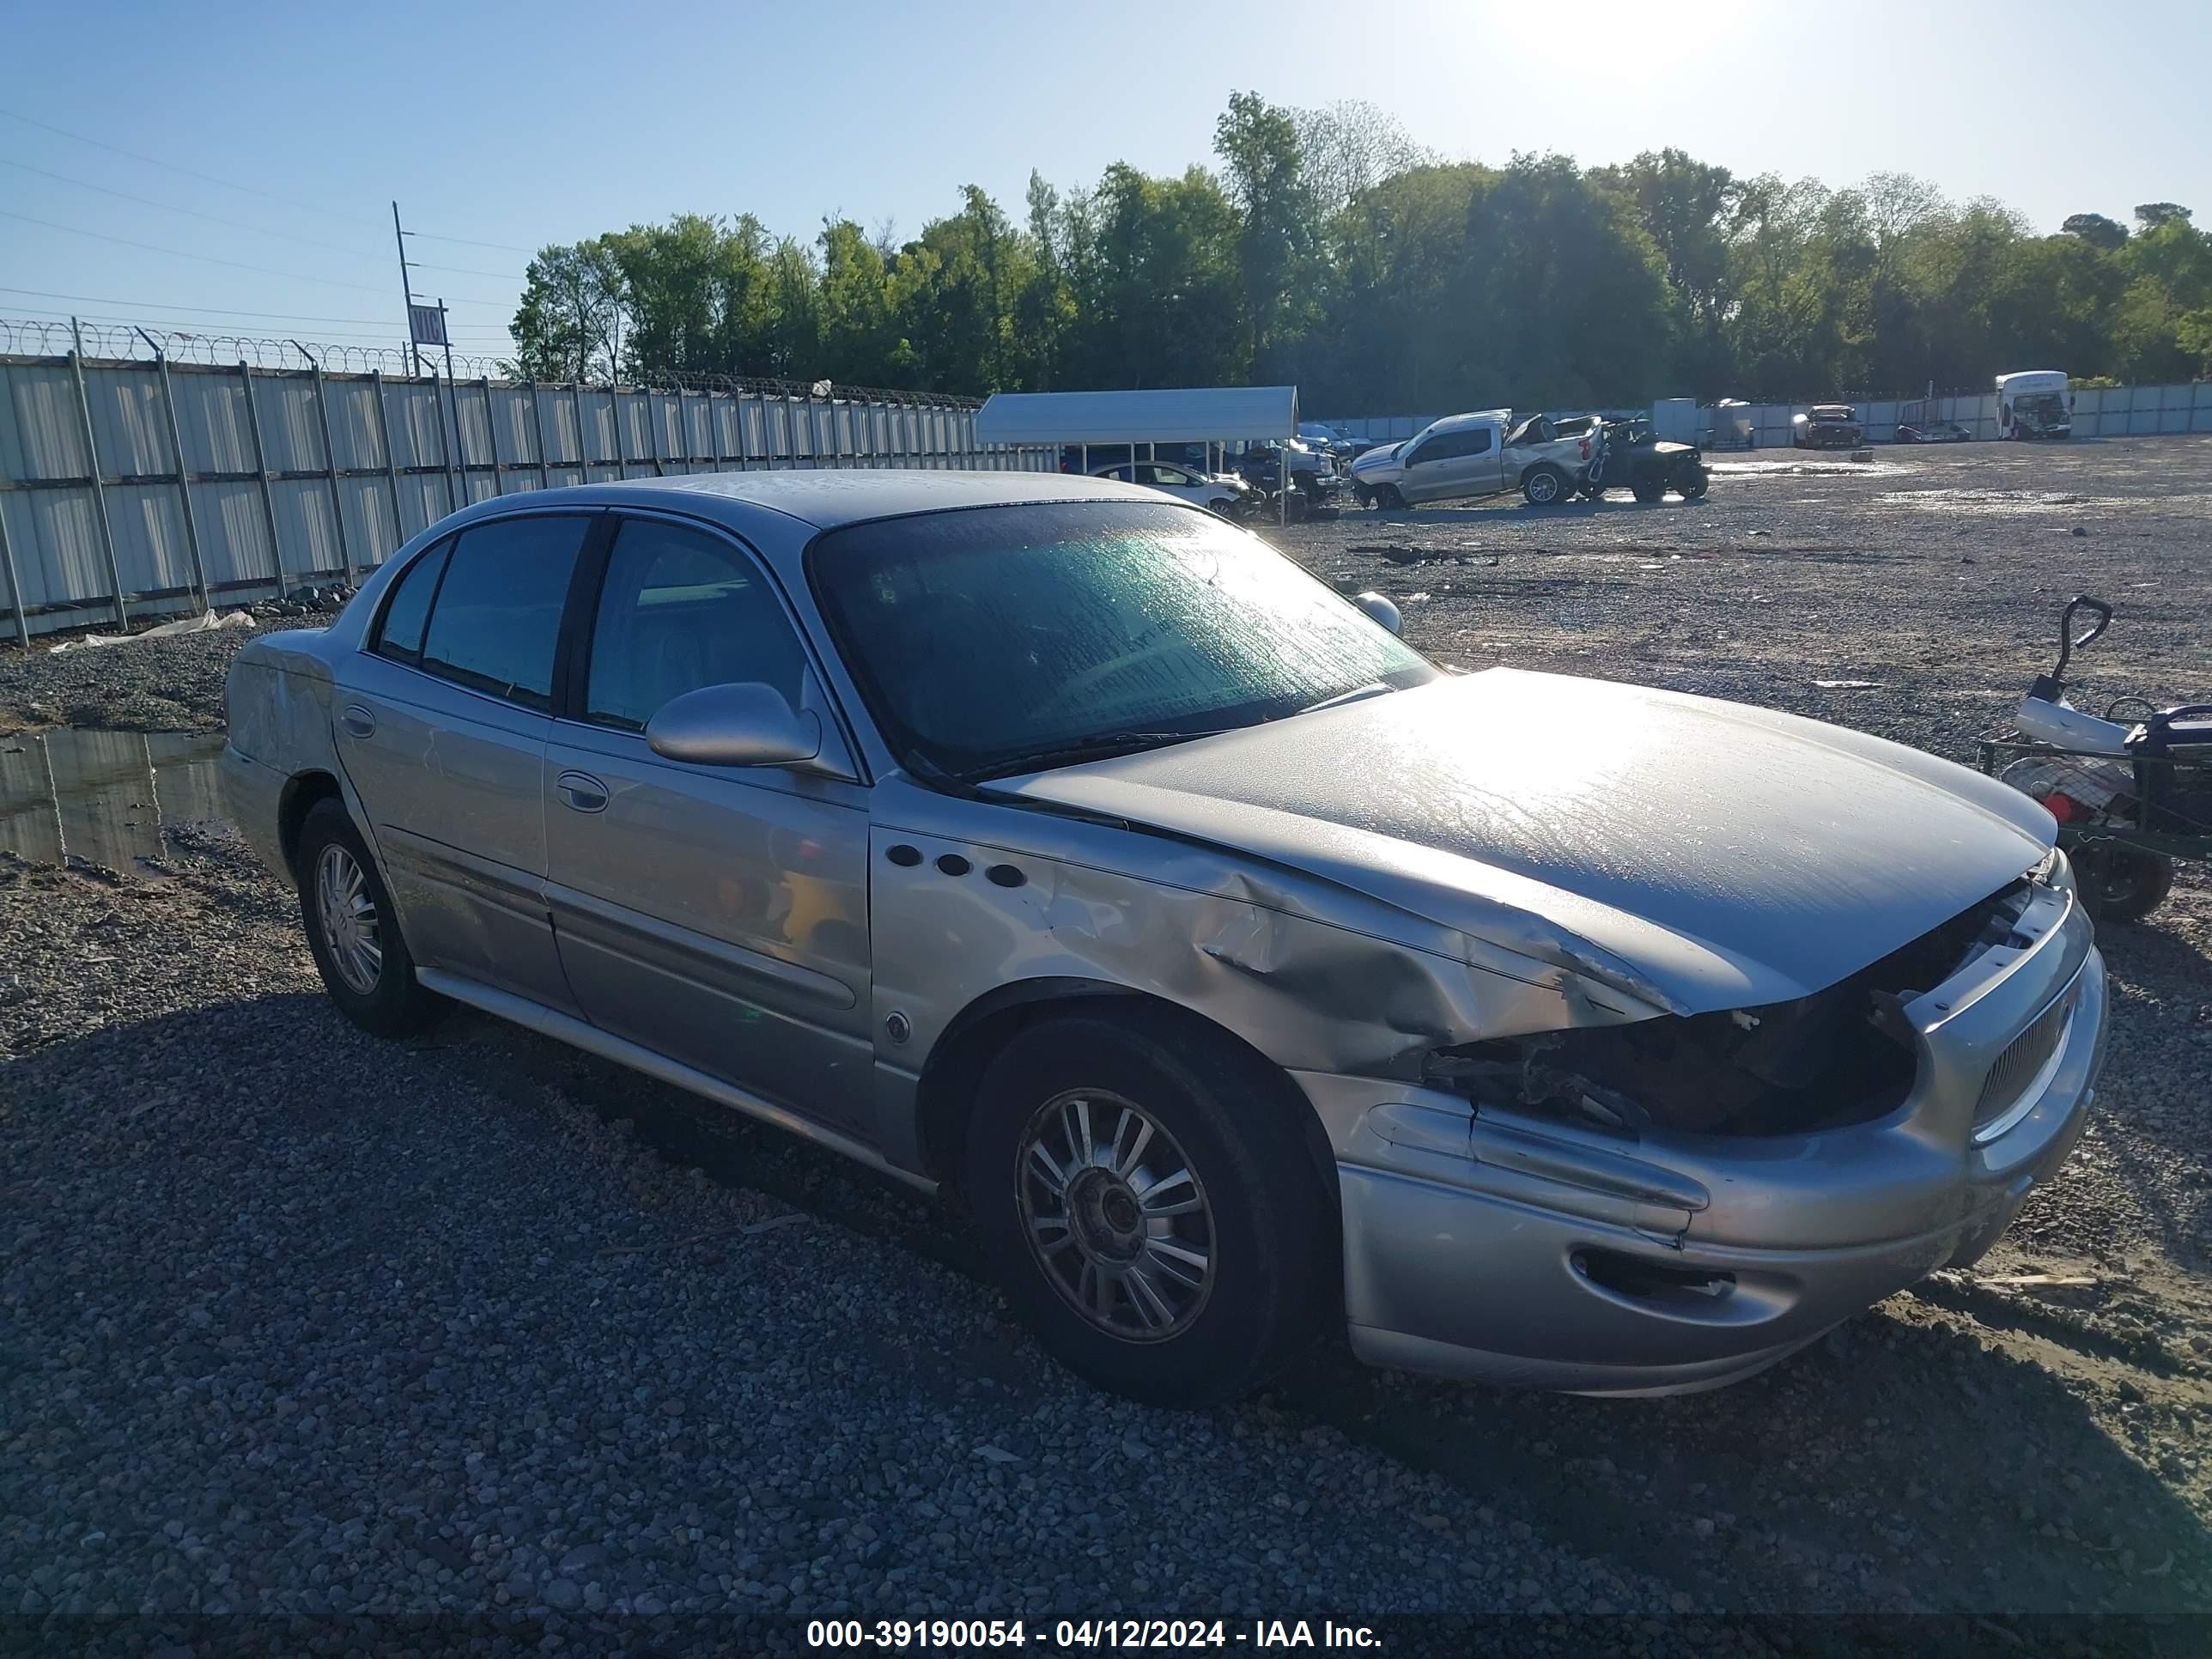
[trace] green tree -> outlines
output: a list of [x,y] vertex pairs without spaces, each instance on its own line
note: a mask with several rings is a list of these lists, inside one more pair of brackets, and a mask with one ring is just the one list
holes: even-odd
[[2106,216],[2092,212],[2082,212],[2069,216],[2062,223],[2062,233],[2079,238],[2092,246],[2108,252],[2125,244],[2129,234],[2126,227]]
[[1228,191],[1242,216],[1242,258],[1247,342],[1255,372],[1266,378],[1283,359],[1287,348],[1307,320],[1297,298],[1317,246],[1318,206],[1304,178],[1297,124],[1290,110],[1267,103],[1257,93],[1233,93],[1216,126],[1215,149],[1226,170]]
[[611,378],[619,361],[623,314],[623,282],[620,267],[604,237],[566,246],[550,246],[540,250],[526,267],[524,295],[509,328],[518,350],[502,367],[517,378],[557,382],[602,380]]

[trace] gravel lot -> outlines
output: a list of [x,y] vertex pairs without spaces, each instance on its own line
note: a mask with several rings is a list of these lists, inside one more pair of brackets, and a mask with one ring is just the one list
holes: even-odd
[[[1785,1365],[1720,1394],[1640,1403],[1510,1395],[1366,1371],[1325,1343],[1271,1395],[1205,1415],[1147,1412],[1074,1384],[1001,1322],[956,1217],[788,1138],[471,1014],[407,1047],[361,1036],[320,998],[291,901],[220,828],[182,829],[143,879],[0,861],[0,1648],[362,1650],[392,1639],[586,1651],[790,1644],[793,1615],[1534,1613],[1516,1648],[1818,1649],[1818,1626],[1717,1627],[1714,1614],[1956,1613],[1943,1644],[2007,1651],[2037,1613],[2199,1613],[2212,1596],[2212,883],[2191,872],[2148,924],[2108,930],[2115,1025],[2099,1113],[2068,1166],[1989,1260],[1891,1299]],[[1965,757],[2045,664],[2057,601],[2087,586],[2121,607],[2082,690],[2212,701],[2203,558],[2212,533],[2212,442],[2168,441],[1881,454],[1875,464],[1727,459],[1705,503],[1356,514],[1281,537],[1324,574],[1399,599],[1413,639],[1442,658],[1605,674],[1783,705]],[[173,707],[161,724],[213,725],[233,637],[49,656],[0,650],[0,721]],[[2065,1626],[2069,1639],[2124,1651],[2203,1637],[2201,1626]]]

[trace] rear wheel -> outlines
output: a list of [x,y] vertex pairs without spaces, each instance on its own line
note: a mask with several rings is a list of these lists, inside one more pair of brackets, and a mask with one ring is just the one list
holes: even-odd
[[1532,469],[1524,477],[1522,486],[1525,500],[1532,506],[1549,507],[1561,504],[1571,499],[1574,487],[1565,473],[1556,467],[1545,465]]
[[1639,477],[1632,487],[1633,495],[1638,501],[1648,504],[1661,501],[1665,493],[1665,485],[1655,479]]
[[399,1036],[423,1029],[441,1016],[450,1005],[420,985],[380,874],[341,800],[325,799],[308,811],[295,853],[303,925],[319,973],[331,999],[353,1023],[376,1036]]
[[1333,1281],[1337,1244],[1328,1196],[1279,1097],[1279,1085],[1228,1042],[1164,1020],[1075,1016],[1046,1020],[1016,1036],[984,1073],[970,1126],[963,1182],[986,1249],[1016,1310],[1055,1358],[1096,1385],[1148,1403],[1198,1406],[1231,1400],[1261,1382],[1312,1328]]
[[1374,495],[1376,505],[1384,511],[1404,510],[1408,506],[1396,485],[1387,483],[1376,487]]

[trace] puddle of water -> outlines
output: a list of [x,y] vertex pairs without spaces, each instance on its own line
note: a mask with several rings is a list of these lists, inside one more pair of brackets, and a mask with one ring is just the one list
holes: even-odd
[[2023,514],[2108,508],[2124,505],[2117,499],[2068,492],[1987,489],[1952,489],[1939,491],[1889,491],[1878,498],[1883,504],[1980,516]]
[[166,857],[165,829],[170,825],[222,820],[226,817],[219,784],[219,759],[225,741],[222,733],[151,733],[57,728],[0,738],[0,848],[38,862],[59,863],[76,858],[122,871],[143,870],[145,862]]

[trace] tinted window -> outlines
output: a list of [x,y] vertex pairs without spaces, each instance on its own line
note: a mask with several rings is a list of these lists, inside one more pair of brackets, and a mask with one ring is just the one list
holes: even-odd
[[420,557],[400,575],[387,603],[375,648],[381,654],[410,665],[419,662],[425,622],[452,544],[449,539]]
[[1422,465],[1486,453],[1490,449],[1492,434],[1492,428],[1485,428],[1438,434],[1425,441],[1406,465]]
[[801,646],[777,599],[749,559],[731,544],[702,532],[641,520],[624,521],[613,544],[594,625],[586,686],[586,715],[594,720],[641,729],[669,700],[710,684],[756,681],[773,685],[795,708],[799,700],[805,659]]
[[428,623],[421,666],[532,708],[549,708],[559,624],[573,567],[591,520],[580,516],[545,516],[501,520],[465,530],[456,543]]
[[810,557],[815,586],[845,655],[890,741],[941,771],[977,776],[1019,767],[1026,757],[1105,734],[1191,734],[1294,714],[1312,703],[1377,684],[1404,687],[1434,678],[1437,671],[1354,607],[1258,539],[1176,503],[1116,502],[976,508],[854,526],[822,537]]

